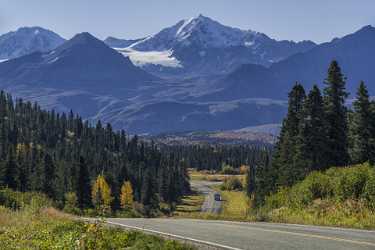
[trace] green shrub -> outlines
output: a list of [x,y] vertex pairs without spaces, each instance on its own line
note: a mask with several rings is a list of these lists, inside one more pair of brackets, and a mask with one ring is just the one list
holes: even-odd
[[227,175],[231,175],[238,174],[238,173],[232,166],[225,164],[222,165],[222,169],[221,173]]
[[65,200],[64,211],[68,213],[75,214],[79,214],[80,212],[79,208],[77,207],[78,203],[77,201],[77,197],[76,193],[72,192],[69,192],[64,195]]
[[317,199],[323,200],[328,199],[334,201],[344,201],[349,199],[358,200],[366,200],[366,204],[373,207],[375,203],[375,168],[366,163],[365,164],[344,168],[334,168],[330,169],[325,172],[313,172],[306,177],[303,181],[290,188],[283,188],[266,198],[265,206],[270,209],[281,208],[279,207],[287,206],[297,208],[305,207],[310,205]]
[[367,163],[344,168],[332,168],[324,172],[314,172],[310,174],[301,182],[291,187],[278,189],[279,191],[265,198],[265,205],[257,210],[257,218],[264,220],[276,222],[296,223],[340,226],[371,229],[375,227],[375,168]]
[[359,199],[362,195],[371,170],[367,163],[363,165],[343,169],[339,172],[341,173],[337,181],[338,185],[336,187],[336,193],[337,197],[341,200],[345,200],[350,198],[355,199]]
[[25,208],[27,207],[29,209],[38,210],[41,208],[45,207],[49,207],[53,205],[53,202],[44,194],[34,192],[30,192],[24,193],[5,188],[6,189],[0,189],[0,205],[10,208],[15,210]]
[[222,184],[221,183],[221,187],[220,185],[221,190],[234,191],[240,191],[244,188],[243,187],[242,183],[240,179],[236,177],[228,177],[230,178],[226,178]]
[[375,210],[375,171],[372,171],[369,175],[365,186],[362,198],[365,199],[366,202],[368,206],[369,207]]

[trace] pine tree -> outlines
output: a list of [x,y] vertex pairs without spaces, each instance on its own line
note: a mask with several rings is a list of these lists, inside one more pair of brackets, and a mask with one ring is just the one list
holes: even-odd
[[141,193],[141,202],[144,206],[146,215],[150,215],[151,210],[153,209],[157,209],[159,206],[159,200],[156,191],[158,188],[155,182],[157,180],[156,179],[152,177],[154,176],[152,172],[153,172],[151,168],[147,168],[143,179]]
[[45,155],[44,162],[44,173],[43,188],[43,192],[52,198],[55,198],[56,193],[55,186],[55,177],[56,179],[55,167],[52,159],[50,155],[48,153]]
[[300,123],[299,132],[297,143],[297,150],[295,156],[295,164],[299,167],[297,167],[301,173],[301,177],[306,175],[309,172],[315,170],[321,170],[328,167],[326,160],[328,156],[326,144],[327,137],[325,129],[324,105],[321,93],[317,86],[315,84],[305,100]]
[[363,81],[362,81],[358,89],[356,102],[355,100],[354,105],[354,111],[352,125],[351,127],[352,133],[353,146],[351,152],[351,157],[354,163],[362,163],[370,160],[372,152],[375,148],[373,148],[372,141],[372,135],[373,125],[371,120],[372,118],[369,96],[367,89]]
[[297,145],[298,141],[299,129],[303,104],[305,97],[305,90],[301,84],[296,83],[295,85],[289,94],[288,107],[288,112],[286,117],[283,122],[280,135],[279,140],[276,146],[272,167],[274,171],[278,172],[278,177],[276,181],[276,185],[285,186],[285,185],[289,186],[293,184],[300,179],[300,173],[296,169],[294,158],[294,156],[298,147]]
[[91,191],[90,183],[90,179],[89,175],[88,168],[83,158],[84,157],[80,157],[79,168],[77,188],[76,192],[78,200],[78,204],[81,210],[82,209],[90,206],[91,202],[90,189]]
[[324,101],[326,125],[326,130],[328,138],[326,143],[329,150],[328,155],[329,155],[328,162],[328,166],[346,166],[349,162],[347,131],[347,110],[345,106],[345,101],[348,95],[345,89],[345,78],[342,73],[337,61],[333,61],[328,70],[328,76],[325,81],[326,87],[324,90]]
[[255,166],[249,166],[246,171],[246,193],[248,197],[252,197],[256,189],[256,184],[255,180],[256,172]]
[[18,189],[19,185],[18,176],[18,166],[15,160],[14,154],[12,148],[9,152],[8,158],[5,166],[5,170],[3,182],[3,185],[12,189]]

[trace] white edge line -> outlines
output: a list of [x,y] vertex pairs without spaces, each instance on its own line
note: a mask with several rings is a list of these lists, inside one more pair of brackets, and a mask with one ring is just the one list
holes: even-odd
[[[341,231],[354,232],[361,233],[359,232],[370,233],[375,233],[375,230],[369,229],[362,229],[352,228],[338,227],[323,225],[315,225],[303,224],[283,223],[270,222],[250,221],[245,221],[217,220],[213,219],[211,220],[206,220],[204,221],[214,222],[218,222],[226,224],[233,224],[262,225],[266,225],[273,226],[271,225],[280,226],[290,226],[311,228],[323,230],[332,230]],[[191,220],[197,221],[201,221],[203,220],[197,219],[188,219]],[[175,219],[179,221],[180,218]],[[182,220],[186,218],[181,218],[181,220]]]
[[206,241],[200,240],[195,239],[178,235],[166,233],[154,230],[141,228],[139,227],[126,225],[119,223],[114,222],[106,221],[106,223],[119,226],[137,230],[147,232],[161,235],[166,236],[173,238],[190,241],[193,242],[217,247],[230,250],[243,250],[243,249],[232,247],[224,245]]

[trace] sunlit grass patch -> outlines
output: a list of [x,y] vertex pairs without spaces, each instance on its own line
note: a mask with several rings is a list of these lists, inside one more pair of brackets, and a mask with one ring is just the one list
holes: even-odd
[[223,199],[223,205],[222,210],[220,214],[221,217],[229,219],[242,219],[247,220],[249,216],[250,212],[250,200],[246,195],[244,192],[238,191],[221,191],[222,201]]
[[177,205],[176,210],[174,215],[179,216],[186,216],[188,215],[193,216],[193,214],[195,214],[200,213],[202,205],[204,201],[205,197],[202,195],[197,193],[193,193],[193,194],[186,196],[184,196],[179,204]]

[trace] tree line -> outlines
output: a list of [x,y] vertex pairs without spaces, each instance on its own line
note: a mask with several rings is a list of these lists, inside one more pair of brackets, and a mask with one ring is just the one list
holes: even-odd
[[221,171],[224,166],[229,166],[237,170],[244,165],[261,165],[268,164],[272,155],[272,146],[263,144],[245,145],[219,145],[198,144],[196,145],[181,145],[167,146],[165,145],[161,147],[162,151],[168,154],[172,154],[183,162],[187,167],[199,170],[208,170]]
[[371,101],[365,83],[360,82],[353,108],[349,109],[347,105],[348,94],[345,88],[345,78],[337,61],[333,61],[329,67],[323,94],[316,84],[307,95],[304,88],[300,83],[296,83],[288,95],[288,112],[282,124],[281,132],[273,154],[271,164],[252,167],[247,174],[247,191],[250,196],[255,196],[257,203],[262,203],[265,196],[284,186],[290,186],[301,180],[309,173],[316,170],[321,171],[334,166],[343,166],[366,162],[375,163],[375,102]]
[[99,120],[94,126],[72,112],[68,114],[42,110],[38,104],[24,101],[20,99],[14,100],[10,94],[0,91],[0,186],[22,191],[36,191],[45,193],[63,207],[68,193],[76,195],[79,208],[83,209],[93,207],[92,189],[98,176],[103,176],[111,191],[113,199],[110,204],[111,208],[115,210],[121,208],[121,188],[125,181],[131,184],[134,201],[140,204],[147,211],[158,208],[160,201],[172,205],[178,201],[182,195],[190,190],[187,171],[183,162],[172,153],[162,152],[153,142],[147,143],[141,140],[136,136],[130,137],[123,131],[114,131],[110,124],[103,125]]

